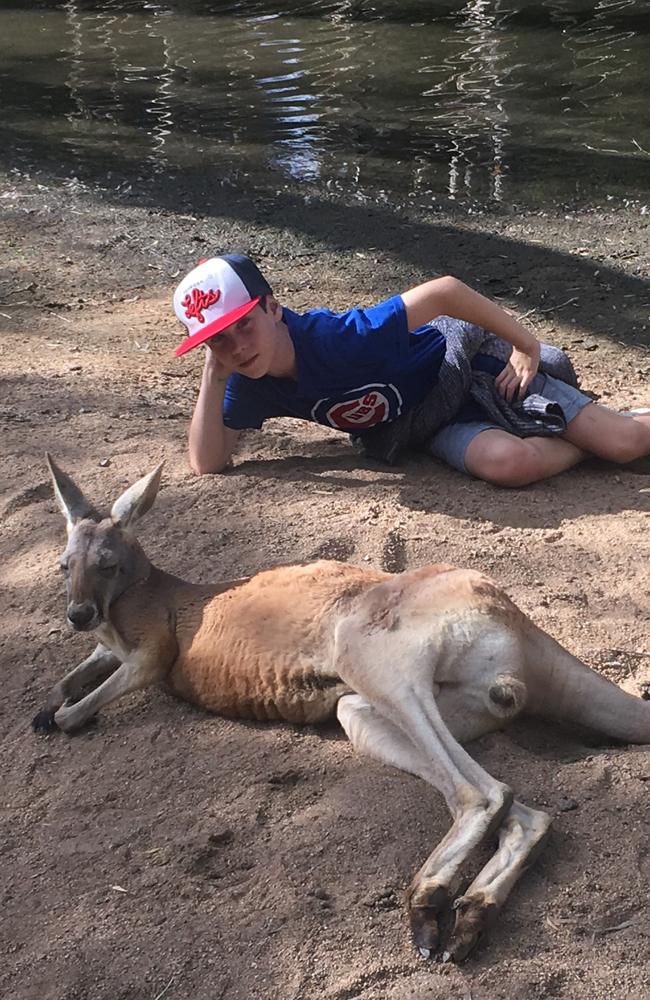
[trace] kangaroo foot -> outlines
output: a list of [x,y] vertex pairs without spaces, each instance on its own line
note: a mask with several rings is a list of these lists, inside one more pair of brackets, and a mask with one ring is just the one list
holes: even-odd
[[492,926],[496,918],[499,908],[496,903],[491,900],[481,891],[459,897],[455,900],[453,907],[456,913],[455,925],[443,956],[443,961],[462,962],[470,953],[474,949],[482,935]]
[[48,696],[46,707],[37,713],[32,720],[32,728],[35,733],[46,734],[64,728],[56,718],[57,713],[65,706],[71,706],[82,697],[81,689],[74,687],[69,680],[64,679],[55,686]]
[[650,682],[644,682],[639,685],[640,691],[640,697],[644,700],[650,701]]
[[38,712],[32,720],[31,725],[34,733],[41,734],[46,734],[58,730],[58,726],[55,720],[55,716],[56,708],[48,709],[47,708]]
[[441,933],[439,918],[442,913],[448,910],[450,902],[449,892],[446,887],[439,885],[435,885],[428,887],[419,887],[411,890],[408,900],[408,909],[412,938],[416,948],[424,958],[429,958],[439,949]]

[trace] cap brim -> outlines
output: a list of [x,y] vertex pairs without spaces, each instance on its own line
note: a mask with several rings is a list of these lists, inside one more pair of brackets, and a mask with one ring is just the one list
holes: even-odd
[[257,297],[237,308],[223,315],[197,332],[185,338],[175,350],[175,356],[179,357],[218,334],[247,314],[260,302],[261,296]]

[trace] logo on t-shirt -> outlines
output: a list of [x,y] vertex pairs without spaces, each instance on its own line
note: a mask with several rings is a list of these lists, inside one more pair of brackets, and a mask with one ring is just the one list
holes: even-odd
[[319,400],[312,409],[312,418],[316,421],[344,431],[360,431],[371,427],[379,423],[395,419],[401,413],[402,398],[395,386],[384,384],[371,384],[348,391],[338,398],[330,397]]

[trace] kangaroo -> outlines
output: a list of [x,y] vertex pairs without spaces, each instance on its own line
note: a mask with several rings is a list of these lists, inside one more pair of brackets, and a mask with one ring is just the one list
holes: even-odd
[[[32,725],[36,732],[77,730],[101,709],[123,695],[159,681],[180,698],[223,716],[314,724],[335,716],[357,751],[422,778],[441,792],[451,813],[452,826],[415,875],[405,896],[414,944],[423,956],[462,962],[493,922],[515,883],[544,844],[551,817],[516,800],[510,788],[484,771],[460,745],[503,727],[522,712],[557,720],[576,722],[628,743],[650,743],[650,703],[629,695],[585,665],[534,624],[495,583],[481,573],[438,563],[395,575],[333,561],[277,567],[249,577],[206,585],[191,584],[153,566],[133,534],[133,524],[151,508],[159,489],[162,465],[127,489],[105,515],[98,512],[48,454],[55,495],[67,521],[68,543],[60,563],[67,582],[67,621],[78,631],[95,631],[99,642],[92,654],[56,684]],[[458,896],[461,868],[475,848],[496,832],[496,851],[464,892]]]

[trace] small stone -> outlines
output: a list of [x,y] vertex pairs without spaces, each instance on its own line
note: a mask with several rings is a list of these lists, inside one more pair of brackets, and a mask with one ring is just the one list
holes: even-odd
[[208,834],[208,841],[211,845],[216,846],[228,845],[234,841],[234,834],[232,830],[228,828]]
[[98,464],[99,464],[100,467],[105,468],[111,465],[111,461],[109,458],[105,458],[100,460]]
[[391,910],[399,907],[399,901],[395,890],[389,887],[378,890],[373,890],[361,898],[361,904],[369,908],[377,910]]
[[568,798],[564,798],[559,800],[558,807],[561,812],[567,812],[575,810],[578,808],[578,803],[573,799]]

